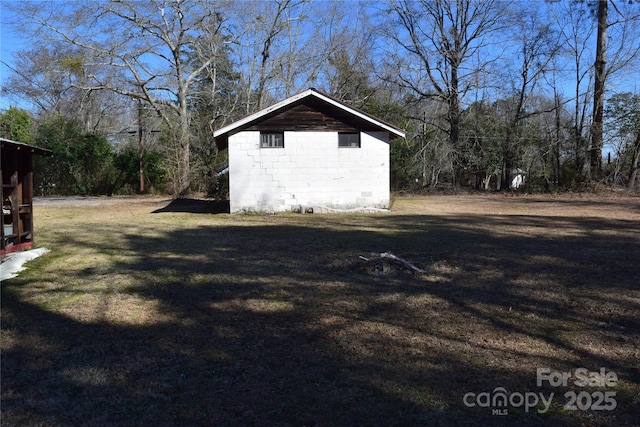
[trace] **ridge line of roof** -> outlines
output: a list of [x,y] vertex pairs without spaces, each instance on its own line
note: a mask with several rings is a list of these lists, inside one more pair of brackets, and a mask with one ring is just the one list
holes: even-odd
[[405,132],[397,127],[386,122],[378,118],[355,107],[349,105],[325,93],[314,88],[310,88],[301,92],[245,117],[230,124],[216,130],[213,133],[214,139],[244,125],[260,118],[272,112],[282,108],[308,96],[313,95],[325,101],[377,125],[401,137],[405,137]]
[[325,93],[314,88],[309,88],[318,94],[323,96],[336,103],[351,110],[368,119],[384,125],[383,127],[387,127],[394,131],[400,131],[398,132],[393,132],[402,137],[405,137],[405,132],[397,127],[366,112],[337,99],[334,97]]

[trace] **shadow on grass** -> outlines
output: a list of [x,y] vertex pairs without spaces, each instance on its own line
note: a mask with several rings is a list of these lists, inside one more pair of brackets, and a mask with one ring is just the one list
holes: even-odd
[[183,198],[177,198],[172,201],[166,206],[151,212],[154,213],[184,213],[213,214],[230,213],[230,205],[228,200],[207,200]]
[[[113,246],[93,248],[100,251],[128,250],[138,255],[120,263],[114,271],[130,276],[130,284],[104,299],[128,294],[157,304],[157,320],[138,325],[80,321],[25,301],[21,290],[34,284],[25,279],[2,285],[3,332],[13,341],[2,354],[3,414],[9,424],[212,425],[318,425],[582,425],[633,425],[640,413],[632,398],[640,386],[634,350],[638,348],[637,255],[640,251],[640,231],[634,222],[561,217],[491,216],[318,216],[310,218],[279,217],[266,224],[209,226],[167,231],[153,236],[126,234]],[[630,387],[618,390],[618,407],[614,412],[563,412],[565,389],[536,388],[536,367],[567,371],[580,367],[614,370]],[[466,408],[462,399],[467,392],[489,392],[500,386],[511,392],[556,392],[554,404],[546,415],[536,409],[509,408],[509,416],[493,416],[490,408]],[[421,276],[394,269],[384,276],[372,274],[357,256],[389,250],[429,271]],[[87,282],[109,279],[104,272],[91,270],[81,273]]]
[[[624,198],[616,198],[616,196],[608,198],[594,195],[591,199],[588,194],[584,197],[578,196],[572,198],[566,197],[540,196],[533,194],[523,197],[516,196],[511,199],[514,203],[533,206],[542,204],[563,205],[572,208],[578,208],[591,209],[595,205],[601,208],[606,207],[607,209],[616,210],[620,209],[636,213],[640,213],[640,203],[632,204],[628,202],[630,198],[640,199],[637,193],[633,195],[626,193]],[[493,203],[500,207],[503,201],[500,197],[494,198],[487,197],[483,199],[484,202]],[[505,197],[511,197],[505,194]]]

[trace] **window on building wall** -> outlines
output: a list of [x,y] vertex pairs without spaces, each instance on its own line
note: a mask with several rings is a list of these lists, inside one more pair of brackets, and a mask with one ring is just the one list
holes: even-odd
[[282,132],[261,132],[260,137],[260,148],[284,148],[284,136]]
[[340,132],[338,135],[339,139],[338,144],[339,147],[360,148],[360,133],[354,133]]

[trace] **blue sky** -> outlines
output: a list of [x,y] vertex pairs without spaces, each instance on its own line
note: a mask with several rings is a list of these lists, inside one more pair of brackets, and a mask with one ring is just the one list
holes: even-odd
[[[6,77],[9,71],[3,62],[12,63],[11,53],[28,47],[28,40],[17,36],[11,27],[7,24],[15,18],[6,6],[10,3],[20,3],[15,1],[0,0],[0,58],[3,63],[0,64],[0,87],[4,87]],[[8,100],[0,94],[0,111],[11,106]]]
[[[15,51],[31,48],[33,42],[30,38],[16,34],[14,29],[8,24],[12,22],[16,19],[15,15],[9,10],[7,6],[23,3],[43,2],[45,0],[0,0],[0,59],[4,62],[11,64],[13,62],[12,55]],[[636,93],[640,92],[640,72],[635,73],[631,72],[617,77],[617,81],[613,79],[609,81],[609,90],[615,92],[630,91]],[[6,78],[10,71],[3,62],[0,66],[0,87],[5,86]],[[0,110],[5,109],[19,101],[13,99],[9,100],[4,97],[0,96]],[[19,107],[28,108],[28,105],[19,105]],[[541,0],[539,4],[545,4]],[[572,92],[568,90],[568,95]]]

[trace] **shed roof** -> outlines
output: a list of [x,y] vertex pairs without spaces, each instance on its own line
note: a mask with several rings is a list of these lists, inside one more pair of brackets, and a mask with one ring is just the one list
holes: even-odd
[[369,114],[351,106],[313,88],[310,88],[273,105],[228,125],[217,130],[213,134],[219,149],[226,148],[226,142],[229,135],[243,130],[309,100],[313,100],[353,118],[371,128],[388,131],[391,139],[406,137],[404,131]]
[[0,147],[3,149],[7,149],[17,151],[25,151],[30,152],[34,154],[48,156],[50,156],[54,153],[50,150],[35,146],[11,140],[3,138],[0,138]]

